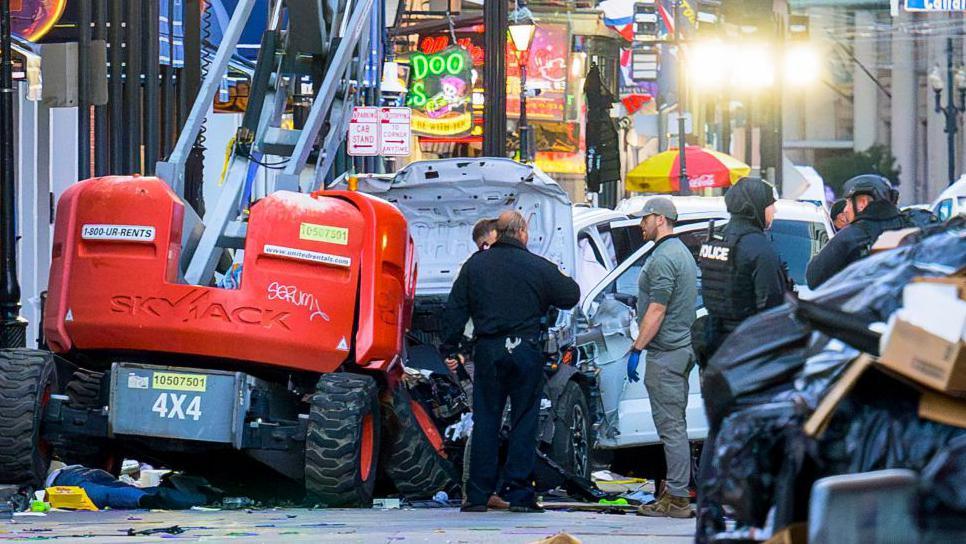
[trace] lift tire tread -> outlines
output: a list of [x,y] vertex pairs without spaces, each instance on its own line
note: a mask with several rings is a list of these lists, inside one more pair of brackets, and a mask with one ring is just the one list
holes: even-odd
[[[373,377],[348,373],[331,373],[322,375],[312,398],[305,453],[305,479],[306,491],[311,498],[329,507],[370,507],[375,484],[380,432],[378,387]],[[367,479],[363,480],[360,466],[363,422],[367,415],[371,415],[374,435],[371,468]]]
[[40,436],[43,404],[46,400],[45,394],[55,381],[55,367],[52,354],[45,351],[25,349],[0,349],[0,483],[28,486],[40,486],[44,482],[50,461],[49,456],[40,448]]
[[439,490],[452,494],[458,490],[460,478],[453,464],[436,450],[421,428],[414,415],[410,404],[411,397],[404,385],[399,385],[393,395],[393,404],[391,408],[384,410],[387,419],[386,428],[389,434],[387,446],[384,451],[385,459],[383,463],[384,470],[402,496],[411,499],[431,499]]
[[[95,441],[69,439],[59,440],[54,444],[54,451],[57,458],[67,464],[79,464],[89,467],[100,468],[116,475],[120,472],[120,458],[114,454],[112,441],[107,439]],[[73,372],[70,380],[65,387],[65,393],[68,398],[69,405],[76,408],[84,408],[93,409],[100,408],[101,402],[101,389],[104,372],[80,369]]]
[[73,372],[71,379],[65,387],[65,392],[69,399],[69,403],[74,407],[93,408],[99,404],[101,383],[104,373],[95,371],[78,370]]

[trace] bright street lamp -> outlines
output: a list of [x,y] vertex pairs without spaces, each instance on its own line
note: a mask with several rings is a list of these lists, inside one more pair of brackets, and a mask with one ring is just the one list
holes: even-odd
[[717,40],[696,43],[688,52],[689,80],[694,86],[709,89],[719,89],[726,81],[732,59],[732,47]]
[[800,44],[791,47],[786,52],[784,61],[784,69],[785,81],[791,85],[797,87],[806,86],[816,81],[820,78],[822,69],[821,58],[818,52],[812,47]]
[[528,51],[535,33],[536,26],[530,18],[525,16],[527,18],[511,23],[508,27],[510,36],[515,48],[518,52],[523,53]]
[[527,67],[529,56],[529,49],[532,43],[536,29],[531,12],[523,5],[519,5],[510,17],[511,21],[508,28],[511,40],[517,52],[517,58],[520,71],[520,114],[518,127],[520,142],[520,161],[526,163],[531,161],[530,153],[529,128],[527,121],[526,105],[527,93],[526,87]]
[[[688,51],[688,64],[689,80],[695,87],[707,89],[718,89],[724,86],[752,90],[774,86],[778,69],[776,65],[779,60],[783,61],[781,67],[785,83],[794,88],[804,87],[818,80],[822,71],[822,58],[818,51],[811,47],[803,44],[793,45],[787,48],[781,60],[774,54],[773,46],[765,43],[747,42],[734,45],[715,40],[695,43]],[[966,70],[962,75],[966,82]]]
[[775,80],[775,60],[769,48],[764,44],[752,43],[739,45],[731,55],[731,82],[733,86],[752,90],[763,87],[771,87]]

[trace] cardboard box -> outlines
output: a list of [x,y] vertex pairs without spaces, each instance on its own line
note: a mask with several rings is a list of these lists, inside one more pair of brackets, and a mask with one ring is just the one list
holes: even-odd
[[871,365],[873,360],[871,356],[864,354],[851,362],[843,374],[836,382],[822,399],[812,414],[805,423],[804,430],[808,436],[817,437],[823,433],[828,424],[835,409],[842,400],[852,389],[857,381]]
[[959,296],[961,300],[966,300],[966,276],[956,275],[957,276],[941,277],[926,277],[914,278],[911,282],[918,283],[930,283],[946,285],[953,285],[957,287]]
[[877,238],[870,250],[872,254],[890,250],[902,246],[907,237],[920,233],[920,229],[916,227],[903,228],[905,229],[885,231]]
[[966,400],[955,398],[935,392],[927,391],[921,396],[918,412],[920,418],[962,428],[966,428]]
[[963,341],[952,342],[899,319],[894,322],[885,348],[881,354],[880,363],[890,369],[918,383],[933,389],[955,395],[966,395],[966,348]]

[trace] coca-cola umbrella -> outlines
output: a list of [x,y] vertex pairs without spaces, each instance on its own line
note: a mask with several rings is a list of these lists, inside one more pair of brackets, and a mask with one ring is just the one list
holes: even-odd
[[[748,175],[751,170],[749,166],[729,155],[695,146],[687,146],[685,152],[687,177],[691,191],[708,188],[724,188],[729,187],[743,177]],[[670,193],[680,191],[680,168],[679,149],[675,148],[653,156],[638,165],[629,172],[625,181],[627,191],[653,193]]]

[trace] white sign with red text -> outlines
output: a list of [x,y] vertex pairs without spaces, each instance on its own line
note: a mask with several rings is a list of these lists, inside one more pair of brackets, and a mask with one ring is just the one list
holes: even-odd
[[409,156],[411,152],[411,141],[412,137],[411,126],[411,109],[407,107],[382,107],[380,114],[380,132],[381,154],[385,156]]
[[349,124],[347,147],[348,154],[354,156],[374,156],[379,154],[380,150],[379,134],[380,130],[380,107],[354,107]]

